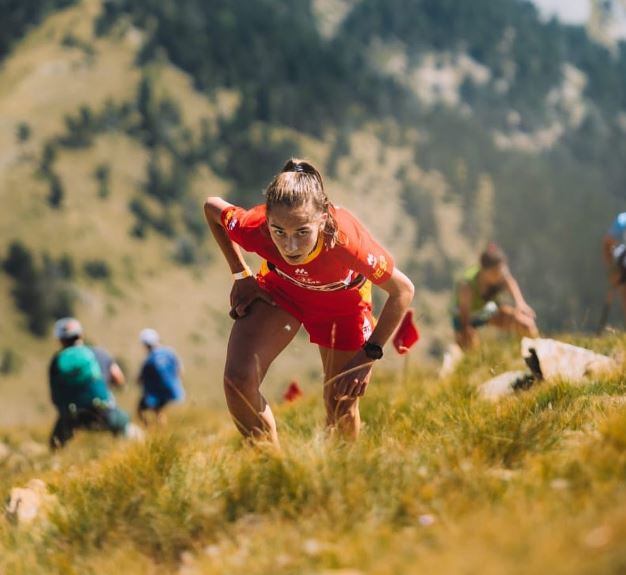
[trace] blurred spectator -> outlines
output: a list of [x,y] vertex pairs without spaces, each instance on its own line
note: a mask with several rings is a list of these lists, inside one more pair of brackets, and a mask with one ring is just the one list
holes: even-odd
[[52,449],[60,448],[73,437],[74,431],[80,428],[102,430],[107,430],[116,435],[136,436],[136,429],[130,422],[129,416],[116,406],[115,400],[107,384],[121,386],[124,382],[124,376],[119,366],[104,349],[88,347],[84,344],[82,326],[77,319],[69,317],[58,320],[55,324],[54,333],[62,347],[52,358],[49,368],[49,382],[52,400],[58,412],[58,417],[50,438],[50,445]]
[[147,356],[143,364],[137,381],[143,388],[143,392],[137,408],[138,415],[144,426],[149,423],[146,412],[151,410],[155,414],[157,423],[161,424],[165,422],[164,407],[171,402],[180,402],[184,400],[185,394],[181,379],[182,371],[181,363],[173,349],[160,345],[160,336],[154,329],[146,328],[140,332],[140,339],[147,351]]

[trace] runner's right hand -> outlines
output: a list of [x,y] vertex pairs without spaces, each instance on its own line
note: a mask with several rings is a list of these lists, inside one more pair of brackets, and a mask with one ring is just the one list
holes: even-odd
[[261,288],[254,276],[243,279],[236,280],[233,285],[230,296],[231,309],[229,313],[230,317],[236,320],[237,319],[245,316],[251,304],[258,299],[262,300],[273,306],[276,305],[270,294]]

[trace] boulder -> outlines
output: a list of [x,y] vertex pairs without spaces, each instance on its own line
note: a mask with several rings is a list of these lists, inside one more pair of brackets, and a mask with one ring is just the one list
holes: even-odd
[[544,379],[561,378],[574,382],[589,376],[608,374],[618,369],[618,364],[614,359],[587,349],[551,339],[537,338],[523,338],[521,344],[522,357],[528,362],[535,356],[538,361],[541,375]]

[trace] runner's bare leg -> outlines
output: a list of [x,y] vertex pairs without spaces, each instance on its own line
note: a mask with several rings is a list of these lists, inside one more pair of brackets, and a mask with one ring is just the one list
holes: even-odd
[[334,396],[333,379],[341,373],[342,369],[356,353],[356,351],[341,351],[319,346],[320,353],[324,370],[324,391],[323,395],[327,414],[327,425],[330,430],[336,430],[343,438],[356,439],[359,435],[361,424],[358,398],[347,400],[336,400]]
[[224,378],[224,387],[227,405],[232,417],[241,433],[249,438],[268,439],[277,446],[278,441],[274,416],[259,388],[271,363],[293,339],[300,326],[300,322],[287,312],[259,300],[252,304],[246,316],[235,321],[229,339]]

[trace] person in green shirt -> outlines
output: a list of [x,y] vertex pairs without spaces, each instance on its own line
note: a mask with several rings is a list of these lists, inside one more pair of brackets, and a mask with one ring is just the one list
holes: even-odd
[[[82,327],[79,321],[74,318],[64,318],[57,321],[53,330],[62,347],[52,358],[49,367],[49,382],[52,401],[58,413],[58,417],[51,434],[50,441],[50,449],[57,449],[64,446],[73,436],[75,430],[81,428],[107,430],[116,435],[135,436],[135,429],[128,415],[116,406],[115,400],[107,384],[108,380],[120,385],[124,382],[123,374],[115,362],[100,348],[92,348],[84,344]],[[108,373],[103,373],[103,365],[108,366]]]
[[[456,284],[452,317],[456,343],[464,350],[476,348],[479,344],[478,328],[485,325],[491,325],[504,330],[516,333],[521,336],[537,337],[539,332],[536,323],[536,313],[526,302],[519,286],[508,267],[505,254],[496,244],[490,242],[480,257],[480,264],[468,268]],[[507,291],[513,299],[513,306],[500,302],[500,296]]]

